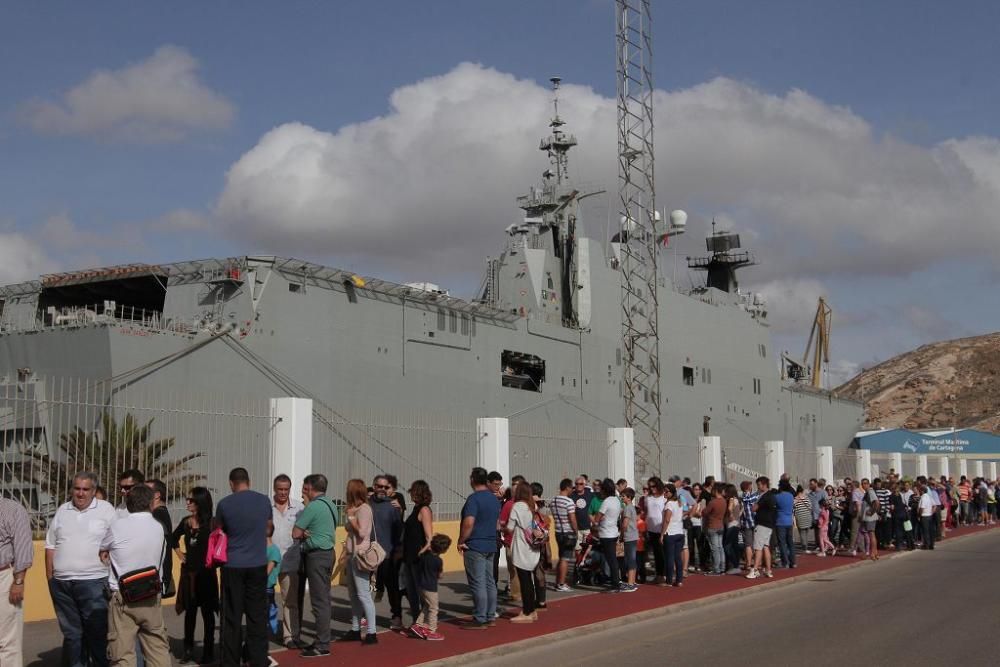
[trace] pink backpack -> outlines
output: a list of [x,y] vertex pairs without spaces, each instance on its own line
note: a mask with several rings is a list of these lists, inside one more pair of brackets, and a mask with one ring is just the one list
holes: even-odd
[[205,561],[205,566],[208,568],[225,565],[227,561],[228,541],[227,535],[223,532],[221,528],[215,528],[211,533],[208,540],[208,544]]

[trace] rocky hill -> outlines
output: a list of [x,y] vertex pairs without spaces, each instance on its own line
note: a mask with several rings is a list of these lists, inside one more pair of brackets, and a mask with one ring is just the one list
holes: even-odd
[[866,404],[866,424],[871,427],[922,429],[956,427],[1000,431],[1000,332],[986,335],[929,344],[891,359],[866,370],[837,389],[839,394],[862,401]]

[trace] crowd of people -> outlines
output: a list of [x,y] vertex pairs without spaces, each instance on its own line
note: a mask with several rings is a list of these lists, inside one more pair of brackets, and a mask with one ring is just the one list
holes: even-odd
[[[371,483],[350,479],[341,502],[330,501],[326,476],[314,473],[302,479],[300,501],[287,474],[273,478],[270,497],[252,490],[247,470],[234,467],[229,476],[230,493],[214,504],[211,490],[197,485],[186,494],[186,513],[174,526],[166,507],[166,485],[133,469],[120,474],[118,508],[99,497],[96,475],[82,471],[73,480],[70,501],[59,507],[49,526],[45,547],[46,576],[63,639],[63,665],[171,665],[161,598],[173,598],[176,612],[184,617],[182,664],[275,665],[267,651],[271,639],[307,658],[331,654],[331,581],[345,581],[352,627],[336,641],[378,644],[376,605],[387,598],[390,629],[424,640],[440,642],[438,584],[452,539],[434,531],[433,492],[425,480],[413,481],[405,498],[394,475],[378,474]],[[690,575],[772,577],[775,568],[796,568],[802,556],[861,555],[878,561],[881,549],[931,549],[949,528],[962,524],[993,524],[997,518],[997,485],[985,479],[900,479],[893,471],[883,479],[812,480],[795,488],[785,475],[774,486],[766,476],[732,485],[708,477],[701,483],[677,476],[649,479],[636,491],[624,479],[563,478],[555,495],[547,500],[542,485],[518,475],[506,483],[501,474],[474,467],[455,546],[462,558],[472,600],[472,617],[457,626],[469,630],[488,630],[502,617],[498,594],[503,560],[506,566],[506,600],[521,608],[508,622],[533,623],[547,606],[548,591],[567,592],[578,586],[602,587],[610,593],[631,593],[643,585],[681,587]],[[0,524],[13,539],[0,540],[0,598],[0,664],[20,664],[20,628],[11,627],[6,608],[20,606],[26,569],[31,566],[30,532],[24,508],[12,501],[0,500]],[[157,589],[139,598],[134,586],[152,567]],[[317,623],[307,642],[301,618],[307,600]],[[202,620],[201,652],[195,656],[198,617]],[[180,561],[180,579],[173,581],[171,558]],[[335,544],[338,525],[346,529],[346,542]],[[216,615],[220,620],[220,655],[216,655]]]

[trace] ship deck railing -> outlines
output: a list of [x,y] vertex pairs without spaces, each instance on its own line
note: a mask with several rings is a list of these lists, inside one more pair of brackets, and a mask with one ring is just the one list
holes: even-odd
[[0,334],[20,333],[99,326],[126,326],[151,331],[173,332],[183,334],[193,333],[205,327],[205,322],[179,320],[164,318],[162,312],[154,310],[123,305],[111,307],[100,305],[60,308],[44,313],[24,313],[22,317],[9,316],[0,323]]

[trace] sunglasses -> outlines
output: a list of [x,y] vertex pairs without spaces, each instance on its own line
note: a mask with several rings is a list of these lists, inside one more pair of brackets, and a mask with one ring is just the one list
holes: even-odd
[[120,485],[120,490],[127,492],[133,489],[135,485]]
[[387,485],[375,485],[374,488],[376,489],[380,489],[387,490],[391,489],[391,486]]

